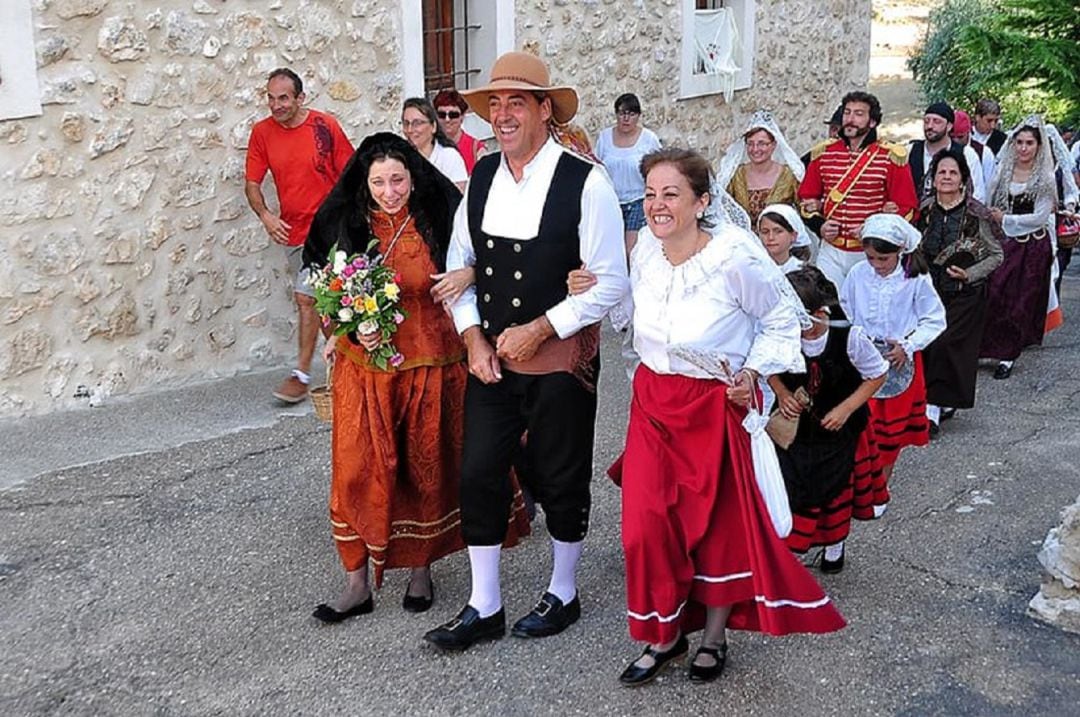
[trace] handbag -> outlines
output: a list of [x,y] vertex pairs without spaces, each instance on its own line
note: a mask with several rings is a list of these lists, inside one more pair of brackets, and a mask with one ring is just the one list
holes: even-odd
[[1059,210],[1056,214],[1056,227],[1057,243],[1060,248],[1069,249],[1075,248],[1080,241],[1080,215]]
[[765,427],[769,419],[761,413],[757,407],[751,406],[742,424],[750,436],[754,473],[758,489],[766,505],[773,526],[779,538],[786,538],[792,530],[792,516],[785,485],[779,464],[774,443],[766,432]]
[[[799,424],[800,417],[788,418],[778,408],[770,416],[766,425],[765,430],[769,436],[779,448],[788,449],[796,437]],[[793,394],[804,408],[810,404],[809,396],[803,387],[799,387]]]

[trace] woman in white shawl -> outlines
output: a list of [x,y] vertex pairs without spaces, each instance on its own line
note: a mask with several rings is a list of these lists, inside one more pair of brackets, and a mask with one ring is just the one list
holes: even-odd
[[811,258],[812,238],[797,210],[789,204],[772,204],[765,207],[759,215],[757,223],[757,233],[769,255],[785,274],[801,269]]
[[1054,172],[1054,157],[1049,134],[1040,116],[1032,115],[1025,119],[1011,134],[999,157],[998,170],[990,194],[989,208],[994,220],[1001,223],[1006,239],[1003,243],[1004,261],[991,276],[988,292],[987,322],[979,357],[999,360],[994,379],[1006,379],[1011,375],[1015,361],[1025,347],[1041,344],[1047,322],[1047,315],[1053,290],[1051,276],[1054,259],[1054,211],[1057,204],[1057,190]]
[[718,183],[747,211],[754,225],[764,206],[772,204],[797,204],[797,188],[806,171],[799,157],[789,145],[771,113],[765,110],[757,110],[740,137],[728,147],[717,172]]

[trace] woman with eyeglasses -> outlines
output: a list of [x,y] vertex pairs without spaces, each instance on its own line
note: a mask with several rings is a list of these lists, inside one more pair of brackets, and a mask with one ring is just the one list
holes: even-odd
[[462,155],[458,152],[454,143],[446,136],[438,125],[435,107],[425,98],[416,97],[406,99],[403,105],[401,125],[406,139],[463,193],[468,174]]
[[798,187],[806,168],[787,142],[772,114],[764,110],[757,110],[739,138],[729,146],[721,162],[717,177],[718,182],[750,216],[752,225],[756,225],[762,210],[770,204],[796,204]]
[[467,101],[454,89],[445,89],[437,93],[433,101],[439,126],[448,139],[454,143],[464,160],[467,173],[471,176],[472,169],[482,153],[483,143],[463,130],[463,117],[468,108]]
[[619,96],[614,104],[617,121],[615,125],[602,131],[597,142],[596,155],[605,166],[615,186],[624,221],[624,236],[628,258],[636,242],[638,232],[646,222],[643,211],[644,182],[640,168],[641,159],[646,155],[661,148],[660,139],[650,130],[639,125],[641,106],[637,95],[627,93]]

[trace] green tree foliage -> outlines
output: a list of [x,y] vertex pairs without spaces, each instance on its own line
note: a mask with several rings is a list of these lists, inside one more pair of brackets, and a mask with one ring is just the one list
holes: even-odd
[[[989,86],[1010,87],[1014,90],[1007,95],[1010,102],[1025,101],[1030,103],[1020,111],[1042,111],[1053,121],[1073,123],[1080,118],[1080,5],[1074,0],[1001,0],[1000,9],[986,23],[974,24],[964,29],[961,34],[962,51],[969,62],[984,63],[989,71],[986,81]],[[1042,106],[1029,104],[1041,100]]]
[[991,97],[1001,102],[1006,121],[1015,121],[1032,112],[1042,113],[1051,121],[1073,123],[1080,119],[1080,9],[1075,0],[947,0],[929,14],[926,38],[907,63],[925,99],[932,101],[944,99],[959,107],[971,108],[980,97]]

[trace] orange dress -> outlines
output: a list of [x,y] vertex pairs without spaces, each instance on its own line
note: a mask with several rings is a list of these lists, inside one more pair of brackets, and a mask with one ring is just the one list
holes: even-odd
[[[429,295],[436,266],[412,219],[385,261],[400,274],[401,307],[409,314],[394,336],[394,344],[406,360],[399,368],[383,371],[372,365],[364,349],[344,336],[339,341],[333,376],[332,476],[330,498],[332,533],[346,571],[361,569],[370,558],[376,586],[381,586],[383,570],[398,567],[421,567],[464,547],[460,532],[459,490],[463,440],[463,406],[467,373],[464,347],[449,316]],[[395,232],[408,217],[405,209],[394,216],[375,211],[371,217],[371,232],[380,239],[379,253],[385,253]],[[508,545],[530,531],[520,491],[515,490]]]

